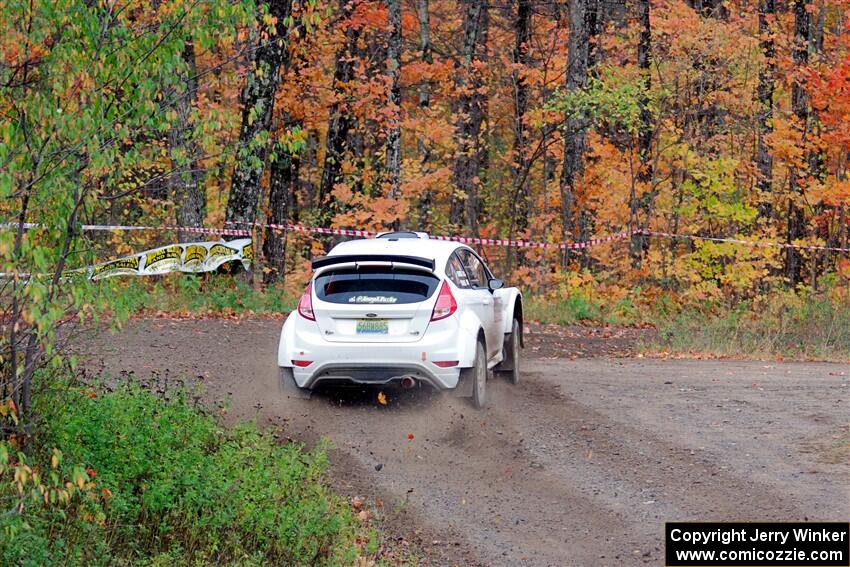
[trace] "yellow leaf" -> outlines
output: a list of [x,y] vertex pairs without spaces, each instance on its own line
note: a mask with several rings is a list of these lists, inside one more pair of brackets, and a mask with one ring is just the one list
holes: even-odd
[[386,396],[383,391],[380,391],[377,398],[379,403],[382,405],[387,405],[387,400]]

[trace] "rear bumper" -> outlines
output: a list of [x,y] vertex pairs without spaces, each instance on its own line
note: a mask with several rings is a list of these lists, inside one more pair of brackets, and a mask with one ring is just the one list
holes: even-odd
[[321,384],[346,383],[379,385],[401,380],[405,377],[411,377],[418,381],[426,383],[437,389],[445,389],[449,387],[445,384],[452,377],[435,375],[427,366],[414,364],[391,366],[378,366],[374,364],[359,365],[347,363],[331,363],[322,365],[315,369],[307,379],[302,387],[313,388]]
[[[294,315],[286,320],[283,327],[278,354],[278,366],[291,368],[296,384],[303,388],[311,388],[322,382],[349,382],[361,384],[383,384],[409,375],[438,389],[452,389],[457,386],[461,368],[472,366],[476,337],[463,329],[451,318],[430,324],[424,336],[416,342],[398,343],[329,342],[324,339],[315,323]],[[458,360],[457,366],[443,368],[436,365],[433,361],[451,361]],[[307,367],[293,366],[292,360],[308,360],[313,362]]]

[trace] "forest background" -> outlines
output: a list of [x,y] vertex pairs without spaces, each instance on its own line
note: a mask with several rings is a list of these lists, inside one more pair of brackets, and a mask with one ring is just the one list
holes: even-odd
[[[586,248],[477,246],[497,275],[522,288],[528,322],[639,327],[652,354],[850,359],[850,0],[270,0],[0,0],[0,531],[0,564],[369,564],[388,555],[366,511],[343,501],[327,488],[325,447],[308,452],[249,426],[226,429],[186,391],[86,375],[65,347],[71,332],[104,321],[117,325],[134,313],[200,316],[280,315],[291,308],[310,275],[310,259],[327,251],[337,237],[270,228],[268,224],[368,230],[420,230],[439,235],[525,240],[553,245],[604,240]],[[248,278],[225,273],[88,280],[78,268],[178,241],[214,240],[199,228],[252,230],[255,268]],[[82,225],[144,225],[156,230],[87,231]],[[591,329],[604,340],[624,329]],[[577,331],[552,325],[545,333]]]
[[[848,254],[850,187],[850,21],[847,0],[742,1],[612,0],[462,0],[275,0],[39,1],[7,0],[0,11],[0,187],[3,329],[4,381],[26,407],[29,378],[41,362],[51,359],[57,328],[71,317],[84,320],[116,307],[116,285],[149,310],[158,285],[175,293],[209,294],[223,286],[154,280],[94,285],[68,276],[68,270],[159,245],[212,238],[180,227],[252,228],[257,258],[251,286],[227,279],[234,310],[249,303],[275,306],[299,294],[309,275],[309,259],[327,250],[334,238],[268,228],[267,224],[383,230],[422,230],[437,234],[572,243],[628,232],[631,236],[578,250],[479,247],[495,271],[525,291],[534,318],[550,322],[588,321],[655,325],[672,350],[743,351],[845,359],[850,347],[850,262]],[[81,224],[179,227],[173,231],[85,232]],[[650,236],[640,231],[669,232],[677,237]],[[760,246],[709,239],[744,239]]]

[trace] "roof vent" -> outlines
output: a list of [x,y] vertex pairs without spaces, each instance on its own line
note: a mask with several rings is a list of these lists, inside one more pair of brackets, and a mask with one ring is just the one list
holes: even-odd
[[395,231],[393,232],[385,232],[377,234],[377,238],[386,239],[393,241],[401,239],[428,239],[429,235],[425,232],[403,231]]

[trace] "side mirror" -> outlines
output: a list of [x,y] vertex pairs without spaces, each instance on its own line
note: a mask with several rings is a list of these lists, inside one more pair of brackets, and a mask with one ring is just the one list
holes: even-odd
[[498,289],[501,289],[504,285],[504,284],[503,280],[493,278],[488,280],[488,287],[490,291],[494,291]]

